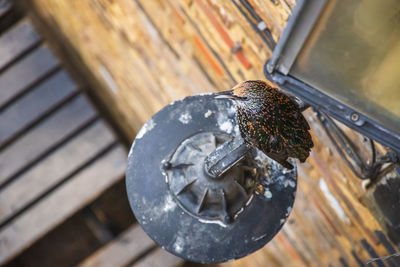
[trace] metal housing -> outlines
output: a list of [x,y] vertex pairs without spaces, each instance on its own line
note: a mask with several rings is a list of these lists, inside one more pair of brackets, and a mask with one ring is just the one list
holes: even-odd
[[371,138],[386,146],[390,147],[400,153],[400,134],[391,130],[365,115],[346,105],[336,100],[317,89],[291,75],[290,71],[302,47],[309,35],[320,14],[328,0],[299,0],[296,5],[284,31],[281,36],[273,52],[271,59],[266,62],[264,66],[264,73],[267,78],[277,84],[284,90],[298,97],[305,102],[331,116],[342,123],[366,136]]
[[[236,112],[231,101],[218,99],[211,95],[201,95],[186,98],[169,105],[153,116],[142,128],[138,134],[129,154],[126,176],[127,193],[131,207],[138,221],[151,238],[166,250],[187,260],[204,263],[227,261],[243,257],[263,247],[281,228],[291,211],[295,197],[297,178],[296,168],[289,171],[257,150],[251,150],[245,158],[225,173],[223,178],[219,180],[213,177],[208,177],[204,169],[204,159],[215,147],[212,136],[216,133],[221,142],[229,138],[238,137],[239,133],[236,121]],[[252,182],[252,177],[257,173],[262,175]],[[261,186],[262,190],[256,190],[257,183]],[[249,168],[253,163],[257,166]],[[296,167],[295,161],[290,162]],[[231,218],[226,219],[225,214]]]

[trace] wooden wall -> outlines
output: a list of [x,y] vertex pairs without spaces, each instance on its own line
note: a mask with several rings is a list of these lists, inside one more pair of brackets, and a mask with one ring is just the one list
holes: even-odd
[[[83,83],[87,83],[94,89],[92,93],[98,98],[131,141],[140,127],[153,114],[170,102],[188,95],[229,89],[238,82],[249,79],[264,79],[262,69],[271,52],[261,37],[251,26],[235,4],[244,9],[240,1],[192,0],[86,0],[79,1],[62,0],[27,0],[19,2],[31,15],[46,35],[54,40],[54,47],[69,64],[71,69]],[[334,149],[310,109],[305,115],[312,126],[315,148],[307,162],[299,166],[299,185],[294,209],[287,223],[275,239],[258,252],[241,260],[224,264],[224,266],[315,266],[363,266],[369,258],[391,254],[394,246],[388,239],[379,223],[361,200],[367,195],[360,182],[352,173]],[[295,0],[249,0],[250,5],[271,30],[276,41],[279,37],[294,5]],[[240,43],[241,49],[234,49]]]

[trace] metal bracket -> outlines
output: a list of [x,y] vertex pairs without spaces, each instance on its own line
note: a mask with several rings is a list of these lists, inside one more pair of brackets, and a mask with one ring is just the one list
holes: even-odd
[[[400,163],[398,154],[393,151],[389,151],[384,155],[378,156],[374,141],[369,138],[367,138],[371,148],[371,157],[368,161],[363,161],[361,156],[355,148],[355,146],[348,137],[330,117],[321,111],[314,110],[320,123],[338,152],[355,175],[363,180],[368,179],[374,180],[382,176],[380,175],[387,172],[386,171],[394,168],[394,165]],[[384,164],[391,163],[391,164],[383,169]]]

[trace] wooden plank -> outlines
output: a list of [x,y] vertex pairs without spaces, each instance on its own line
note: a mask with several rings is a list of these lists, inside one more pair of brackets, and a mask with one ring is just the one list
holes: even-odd
[[0,18],[4,15],[12,8],[12,4],[10,0],[0,0]]
[[40,36],[38,34],[34,29],[31,23],[28,19],[23,19],[14,26],[0,36],[0,69],[2,69],[7,65],[11,63],[12,61],[30,48],[37,44],[40,40]]
[[117,183],[110,188],[90,205],[89,208],[96,216],[101,223],[114,231],[112,233],[121,233],[130,227],[135,221],[134,215],[132,211],[127,197],[126,196],[126,189],[125,180]]
[[82,166],[115,141],[115,137],[102,121],[97,121],[87,129],[64,145],[46,157],[42,160],[9,184],[0,192],[0,223],[2,223],[11,217],[37,198],[71,174],[78,168]]
[[48,195],[23,214],[15,219],[12,224],[9,224],[0,231],[0,266],[14,257],[78,210],[86,205],[98,196],[111,185],[118,181],[123,177],[126,166],[126,152],[124,148],[120,146],[116,146],[92,164],[80,172],[64,185],[56,189],[53,193]]
[[6,103],[12,99],[36,82],[50,71],[54,69],[58,64],[56,59],[47,47],[43,45],[24,57],[14,65],[13,65],[0,74],[0,108]]
[[67,98],[76,92],[77,87],[65,71],[59,71],[41,83],[4,110],[0,111],[0,145],[5,142],[15,134],[19,132],[32,123],[36,119],[41,116],[49,110],[57,106],[66,98]]
[[125,231],[113,241],[108,244],[97,251],[82,262],[79,266],[82,267],[98,266],[99,267],[125,266],[133,261],[143,253],[149,249],[155,246],[155,244],[147,235],[138,224],[133,225]]
[[23,252],[5,265],[11,267],[24,266],[29,267],[27,266],[35,267],[33,266],[48,267],[75,266],[83,259],[101,247],[101,245],[88,226],[82,213],[79,211],[49,232],[42,238],[37,241]]
[[56,112],[20,137],[17,141],[0,151],[0,186],[23,167],[35,160],[41,155],[56,145],[91,120],[97,116],[94,109],[86,99],[82,96],[78,96],[69,103],[61,108]]
[[169,253],[161,248],[157,248],[154,252],[152,252],[145,257],[134,264],[131,266],[140,267],[161,267],[159,266],[168,267],[172,267],[181,266],[184,262],[184,260],[170,253]]
[[[54,5],[51,10],[63,12],[63,18],[71,18],[71,21],[63,20],[62,24],[66,26],[64,22],[68,23],[67,29],[69,42],[76,44],[80,43],[82,37],[90,41],[78,46],[89,52],[87,56],[79,57],[79,59],[92,61],[89,65],[77,63],[78,66],[92,70],[96,70],[96,79],[102,84],[93,84],[92,88],[103,91],[98,96],[103,100],[112,97],[116,102],[109,106],[118,122],[125,122],[120,124],[123,129],[130,127],[130,137],[138,130],[143,122],[164,105],[173,100],[191,94],[210,91],[214,86],[208,82],[207,78],[201,74],[201,70],[196,63],[192,61],[192,55],[182,55],[182,63],[178,62],[176,57],[169,49],[151,22],[138,7],[135,1],[124,0],[113,8],[102,8],[110,3],[106,1],[89,2],[85,1],[59,1],[51,3],[46,1],[40,3]],[[121,113],[117,101],[125,102],[130,111]],[[110,34],[121,42],[115,47],[109,39]],[[59,15],[49,14],[48,18],[58,24]],[[180,47],[181,51],[191,50],[185,41]],[[85,31],[81,26],[82,19],[90,29]],[[118,65],[110,65],[113,58],[118,60]],[[76,10],[86,10],[87,15]],[[118,19],[108,20],[109,15]],[[156,73],[164,73],[163,77],[159,77]],[[137,40],[147,40],[146,43],[135,41]],[[156,65],[157,58],[162,59]],[[106,86],[110,90],[101,90]],[[140,75],[132,75],[132,73],[140,73]],[[86,80],[94,80],[88,76]],[[88,70],[84,72],[93,74]],[[74,23],[72,28],[70,22]],[[29,1],[31,5],[34,1]],[[114,35],[114,31],[119,33]],[[66,52],[63,48],[61,51]],[[151,48],[151,52],[147,51]]]

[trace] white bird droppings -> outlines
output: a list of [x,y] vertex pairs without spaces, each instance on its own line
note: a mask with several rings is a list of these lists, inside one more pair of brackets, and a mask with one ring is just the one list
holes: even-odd
[[176,204],[172,198],[171,195],[167,195],[167,196],[164,203],[163,210],[164,212],[168,212],[172,211],[176,208]]
[[212,115],[212,111],[211,110],[207,110],[207,111],[204,115],[205,118],[207,118]]
[[144,135],[155,127],[156,123],[154,123],[153,119],[151,119],[147,121],[143,126],[139,132],[136,137],[136,139],[139,139],[143,137]]
[[175,252],[179,253],[183,251],[183,249],[184,241],[182,237],[178,236],[173,246],[173,248],[175,251]]
[[184,124],[188,124],[192,118],[190,114],[188,112],[181,114],[181,116],[179,117],[179,121]]
[[221,130],[227,133],[231,133],[233,128],[233,127],[232,123],[228,120],[224,122],[223,122],[220,127]]

